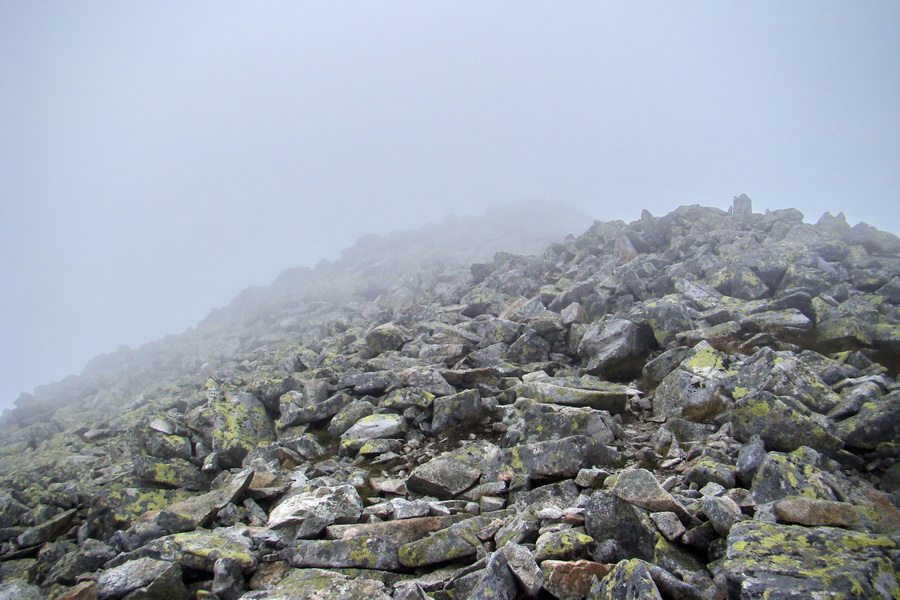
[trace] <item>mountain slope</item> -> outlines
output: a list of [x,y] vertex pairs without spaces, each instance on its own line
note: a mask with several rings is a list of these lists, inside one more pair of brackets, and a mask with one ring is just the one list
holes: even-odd
[[364,240],[335,263],[286,272],[269,288],[251,289],[186,334],[95,360],[80,377],[49,387],[5,416],[0,459],[0,575],[7,585],[49,596],[82,593],[118,599],[139,589],[157,597],[280,598],[620,598],[625,588],[662,598],[897,597],[900,560],[900,384],[900,239],[865,225],[853,227],[828,214],[812,226],[794,209],[755,215],[744,195],[728,211],[692,206],[626,224],[596,222],[582,235],[559,240],[538,256],[483,252],[490,231],[516,231],[487,220],[459,235],[449,222],[422,232]]

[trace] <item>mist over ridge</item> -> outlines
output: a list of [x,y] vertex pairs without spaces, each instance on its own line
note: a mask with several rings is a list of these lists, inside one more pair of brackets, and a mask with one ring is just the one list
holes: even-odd
[[[221,308],[206,308],[211,314],[186,328],[183,333],[171,332],[133,348],[121,343],[116,351],[97,355],[88,361],[80,375],[90,375],[113,364],[127,365],[137,355],[152,360],[153,352],[184,340],[187,344],[201,332],[216,328],[242,328],[250,318],[264,318],[284,304],[317,300],[340,302],[359,294],[372,300],[386,281],[404,274],[413,276],[423,267],[447,269],[446,277],[451,278],[466,270],[472,262],[490,260],[497,251],[538,255],[549,245],[570,234],[581,234],[593,220],[588,214],[567,203],[533,200],[498,204],[480,215],[448,216],[413,229],[394,230],[381,234],[373,232],[362,236],[352,245],[341,250],[335,259],[315,259],[315,266],[296,266],[285,269],[268,285],[247,287]],[[80,376],[74,373],[61,380],[39,384],[33,392],[39,396],[54,390],[66,390]],[[0,408],[12,408],[15,397],[0,402]],[[25,400],[32,395],[27,389],[15,392]],[[403,281],[391,281],[394,286]]]

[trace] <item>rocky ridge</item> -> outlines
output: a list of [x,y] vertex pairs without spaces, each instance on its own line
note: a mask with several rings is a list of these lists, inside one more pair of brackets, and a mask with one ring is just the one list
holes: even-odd
[[[744,195],[728,211],[692,206],[629,223],[598,223],[532,257],[503,252],[466,266],[438,253],[415,252],[399,238],[369,240],[332,264],[285,273],[272,287],[250,290],[193,330],[143,348],[97,358],[82,375],[24,397],[3,419],[0,455],[0,598],[333,599],[589,598],[897,598],[900,586],[900,239],[864,224],[853,227],[828,213],[811,226],[793,209],[757,214]],[[389,258],[374,256],[378,246],[395,248]]]

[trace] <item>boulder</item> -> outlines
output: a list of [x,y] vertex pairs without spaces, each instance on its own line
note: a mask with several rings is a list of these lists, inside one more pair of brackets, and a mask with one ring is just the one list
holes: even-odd
[[179,488],[194,491],[205,491],[209,489],[212,478],[193,463],[179,458],[172,458],[165,460],[160,460],[147,456],[139,456],[132,461],[132,468],[135,476],[143,482],[171,488]]
[[885,443],[900,444],[900,391],[894,391],[884,396],[863,403],[856,414],[840,422],[837,428],[839,435],[848,446],[873,450],[880,444]]
[[0,600],[44,600],[45,596],[38,587],[33,586],[23,581],[18,580],[14,580],[0,583]]
[[542,362],[548,360],[551,345],[545,338],[532,329],[526,328],[524,332],[509,347],[507,351],[507,358],[518,363],[528,364],[529,363]]
[[807,527],[750,521],[734,525],[727,539],[727,553],[718,570],[727,584],[729,597],[744,600],[786,600],[792,598],[838,597],[856,600],[900,597],[900,545],[896,538],[826,527]]
[[618,466],[625,462],[624,456],[591,438],[583,436],[572,436],[563,439],[516,446],[504,450],[502,455],[501,480],[512,480],[522,478],[533,480],[557,480],[575,477],[582,468],[597,466]]
[[833,501],[838,500],[830,484],[832,479],[829,473],[818,468],[819,456],[809,448],[802,447],[791,453],[768,452],[753,479],[751,490],[757,504],[777,501],[792,496],[801,496],[809,498]]
[[835,433],[836,427],[822,415],[813,412],[793,398],[788,396],[777,397],[768,391],[753,391],[735,401],[731,417],[734,435],[738,440],[746,442],[755,436],[759,436],[767,448],[780,451],[791,451],[803,446],[807,446],[829,455],[833,455],[843,447],[843,442]]
[[623,413],[629,396],[629,390],[622,385],[599,381],[589,387],[576,387],[564,381],[550,379],[546,381],[533,381],[525,382],[517,386],[516,392],[519,396],[543,403],[557,404],[566,406],[585,407],[607,411],[612,414]]
[[415,468],[407,479],[407,486],[410,491],[449,500],[473,486],[485,472],[497,473],[502,450],[488,441],[477,441],[445,453]]
[[234,561],[246,573],[252,572],[257,566],[257,561],[252,551],[252,542],[242,528],[218,528],[213,530],[198,529],[194,531],[170,535],[151,542],[138,551],[143,554],[157,559],[176,563],[182,567],[212,573],[217,560],[224,558]]
[[534,557],[539,563],[548,560],[568,560],[585,559],[590,557],[589,549],[595,540],[584,533],[583,529],[574,528],[557,531],[549,531],[540,535],[535,543]]
[[675,512],[687,519],[688,514],[684,507],[667,491],[661,486],[653,474],[645,469],[639,468],[622,471],[617,476],[615,482],[609,491],[613,495],[632,504],[639,506],[653,512]]
[[582,360],[588,373],[616,379],[628,379],[640,372],[646,361],[646,356],[650,349],[652,331],[647,327],[639,325],[627,319],[610,318],[591,324],[578,345],[578,355]]
[[587,600],[662,600],[660,593],[645,562],[638,559],[631,559],[618,562],[608,575],[593,586],[587,596]]
[[640,303],[628,314],[628,318],[634,323],[647,326],[651,330],[656,344],[662,348],[666,348],[675,343],[677,334],[695,329],[691,311],[681,294],[670,294],[657,299]]
[[213,578],[211,591],[218,599],[225,600],[238,600],[246,590],[246,584],[242,570],[239,564],[228,558],[220,558],[214,563]]
[[707,342],[703,341],[695,346],[679,365],[664,378],[658,387],[653,402],[653,412],[656,417],[681,418],[697,422],[712,421],[724,414],[730,407],[730,400],[721,392],[722,382],[726,372],[726,356],[714,349]]
[[466,429],[477,423],[487,413],[477,389],[470,389],[459,393],[434,399],[431,431],[432,435],[443,435],[461,428]]
[[345,392],[339,392],[327,398],[321,398],[319,391],[324,391],[328,389],[319,385],[312,388],[317,392],[311,392],[309,384],[304,392],[293,391],[281,396],[281,415],[278,421],[279,428],[284,429],[292,426],[321,421],[331,418],[354,400],[353,396]]
[[335,540],[298,540],[282,551],[282,557],[295,567],[301,568],[316,567],[331,569],[345,568],[387,570],[394,571],[400,569],[398,550],[400,544],[396,538],[358,536]]
[[52,567],[46,577],[48,581],[70,585],[74,585],[78,576],[98,570],[108,561],[114,558],[117,554],[116,550],[111,546],[100,541],[88,538],[81,543],[76,551],[70,552],[57,561]]
[[364,400],[354,400],[338,410],[330,421],[328,427],[328,431],[331,436],[337,438],[341,436],[357,422],[364,417],[374,414],[375,410],[375,406],[371,402]]
[[284,498],[269,513],[267,526],[274,529],[289,528],[295,538],[310,538],[318,536],[326,527],[335,523],[357,522],[363,508],[363,502],[355,488],[350,485],[340,485],[338,486],[324,486],[311,491],[295,493]]
[[492,520],[488,517],[473,517],[454,524],[447,528],[434,533],[427,537],[420,540],[404,544],[399,547],[398,553],[400,564],[408,568],[413,568],[442,563],[475,555],[483,546],[476,534]]
[[387,323],[373,328],[367,331],[364,339],[368,357],[376,356],[384,352],[401,349],[406,341],[408,334],[403,328],[393,323]]
[[501,552],[494,552],[488,559],[479,580],[472,591],[467,597],[473,600],[514,600],[518,597],[516,581],[507,563],[506,554]]
[[252,395],[246,392],[211,399],[202,409],[200,416],[210,424],[209,434],[212,449],[223,468],[239,467],[245,456],[259,444],[275,440],[274,426],[262,403]]
[[507,564],[515,579],[526,598],[536,598],[539,594],[544,582],[544,576],[531,552],[524,546],[511,542],[503,546],[499,551],[504,555]]
[[607,576],[613,568],[611,565],[594,562],[588,560],[568,561],[545,560],[541,565],[545,581],[544,586],[546,590],[556,598],[563,600],[580,600],[588,595],[594,582]]
[[130,594],[133,597],[156,598],[170,598],[174,600],[187,600],[189,594],[182,581],[182,570],[178,565],[168,561],[145,557],[127,562],[117,567],[101,572],[97,580],[97,596],[98,600],[118,599]]
[[807,498],[800,496],[789,496],[775,503],[775,513],[780,522],[810,526],[852,527],[859,519],[858,514],[851,503]]
[[250,592],[242,596],[242,600],[279,600],[289,598],[306,598],[320,600],[355,600],[363,598],[374,600],[392,600],[387,593],[385,584],[379,580],[365,577],[355,577],[328,570],[313,568],[291,570],[288,575],[264,590]]
[[596,492],[591,497],[585,511],[585,526],[587,534],[599,542],[594,551],[594,560],[603,563],[615,562],[630,558],[640,558],[644,560],[653,560],[657,536],[656,529],[649,517],[641,509],[626,501],[604,492]]
[[67,532],[77,517],[77,509],[70,509],[52,517],[39,525],[29,528],[15,539],[19,547],[26,547],[37,546],[53,540]]
[[355,424],[341,435],[341,452],[354,452],[359,450],[365,442],[369,440],[401,437],[407,430],[406,420],[400,415],[389,413],[377,413],[359,419]]
[[610,413],[586,407],[571,407],[542,403],[526,398],[520,398],[506,411],[504,421],[508,425],[502,441],[504,447],[559,439],[575,435],[584,435],[604,444],[611,444],[616,437],[607,422]]

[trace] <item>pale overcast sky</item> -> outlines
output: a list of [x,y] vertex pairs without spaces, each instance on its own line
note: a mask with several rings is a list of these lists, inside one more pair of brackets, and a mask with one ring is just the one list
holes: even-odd
[[0,1],[0,407],[11,403],[19,392],[81,370],[87,360],[120,344],[138,345],[191,326],[249,285],[268,285],[282,269],[333,257],[363,234],[417,226],[450,214],[478,214],[491,204],[537,198],[574,203],[599,219],[638,219],[643,207],[662,215],[683,203],[728,207],[734,194],[750,194],[756,209],[798,207],[813,223],[825,210],[900,232],[900,3],[895,1],[623,2],[128,2],[108,1],[16,2]]

